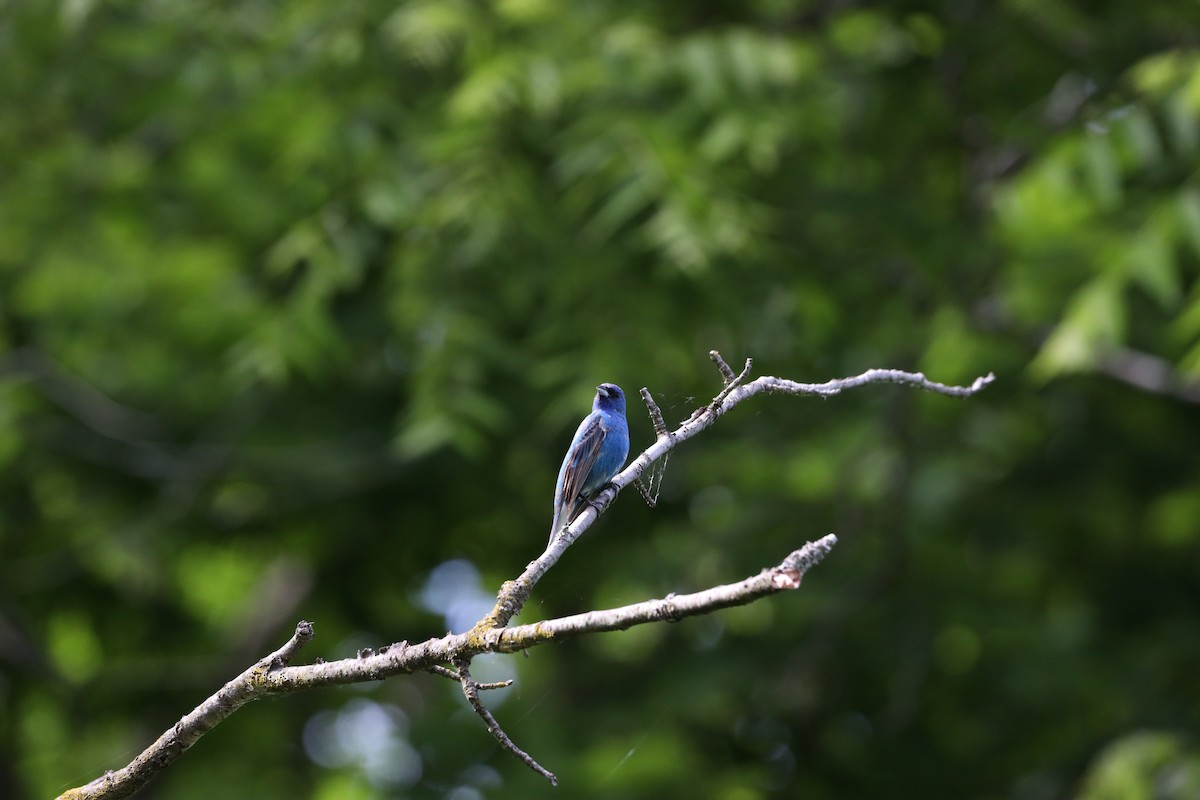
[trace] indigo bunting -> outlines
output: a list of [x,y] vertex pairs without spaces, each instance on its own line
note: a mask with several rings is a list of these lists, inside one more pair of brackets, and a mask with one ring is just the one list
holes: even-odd
[[620,471],[628,455],[629,443],[625,397],[620,387],[610,383],[602,383],[597,389],[592,412],[579,425],[559,471],[554,496],[554,513],[550,537],[550,543],[560,531],[567,526],[591,499],[601,489]]

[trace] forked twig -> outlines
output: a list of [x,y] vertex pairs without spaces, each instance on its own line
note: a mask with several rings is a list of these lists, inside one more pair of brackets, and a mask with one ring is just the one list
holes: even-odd
[[554,774],[540,765],[535,759],[517,745],[505,732],[479,697],[479,690],[493,686],[478,683],[470,675],[468,658],[456,659],[455,663],[464,695],[471,706],[483,720],[488,730],[498,742],[531,769],[548,779],[551,785],[557,786],[558,780]]

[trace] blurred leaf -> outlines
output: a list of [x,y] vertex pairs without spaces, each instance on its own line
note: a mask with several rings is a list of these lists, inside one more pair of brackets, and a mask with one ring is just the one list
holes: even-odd
[[1121,341],[1125,327],[1124,308],[1121,300],[1120,285],[1115,280],[1095,280],[1075,296],[1065,312],[1064,321],[1055,329],[1030,365],[1031,374],[1038,380],[1046,380],[1060,373],[1084,370],[1094,365],[1104,348],[1114,345]]
[[48,627],[48,648],[58,669],[66,678],[75,683],[83,683],[91,679],[100,668],[103,662],[103,653],[101,644],[88,620],[80,614],[66,611],[52,618]]
[[1151,222],[1141,231],[1132,242],[1129,249],[1129,272],[1134,281],[1139,284],[1165,309],[1174,309],[1178,304],[1181,291],[1180,280],[1171,241],[1163,225]]
[[1095,758],[1087,774],[1080,796],[1081,800],[1135,800],[1139,798],[1173,800],[1194,797],[1200,790],[1200,754],[1185,737],[1163,732],[1146,731],[1127,735],[1114,741]]
[[1108,137],[1100,135],[1089,135],[1085,141],[1086,163],[1089,169],[1088,174],[1092,184],[1092,188],[1098,199],[1099,206],[1104,209],[1111,209],[1120,202],[1122,190],[1116,157]]

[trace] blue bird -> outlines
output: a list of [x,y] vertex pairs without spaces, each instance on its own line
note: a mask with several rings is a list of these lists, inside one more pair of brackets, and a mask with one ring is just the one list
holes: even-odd
[[592,412],[579,425],[559,471],[554,496],[554,513],[550,537],[550,542],[621,469],[628,455],[629,443],[625,396],[620,387],[610,383],[602,383],[597,389]]

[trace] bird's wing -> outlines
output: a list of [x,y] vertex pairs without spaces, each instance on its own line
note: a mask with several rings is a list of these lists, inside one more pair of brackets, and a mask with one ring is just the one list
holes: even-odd
[[579,499],[588,476],[597,459],[607,433],[599,414],[593,414],[584,420],[577,432],[563,464],[560,477],[561,489],[556,495],[556,504],[552,533],[556,533],[569,523],[582,503]]

